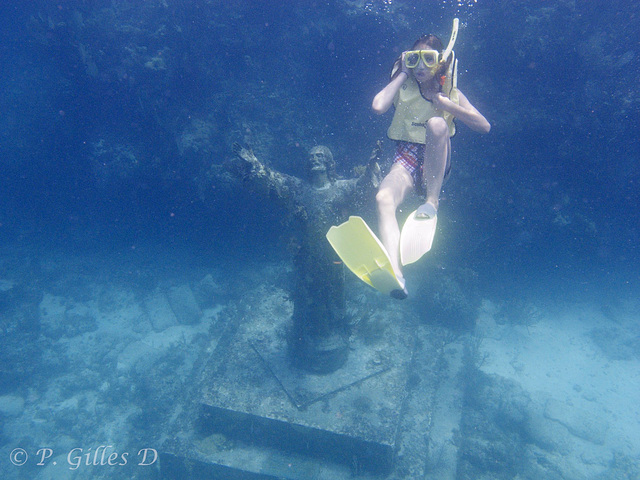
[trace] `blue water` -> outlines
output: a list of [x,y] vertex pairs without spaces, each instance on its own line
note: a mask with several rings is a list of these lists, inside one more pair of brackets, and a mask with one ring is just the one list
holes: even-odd
[[[121,308],[132,343],[157,327],[133,325],[144,320],[144,298],[170,285],[193,284],[213,273],[218,301],[199,303],[203,311],[233,304],[265,282],[289,292],[295,285],[290,265],[295,236],[282,204],[249,188],[212,180],[211,169],[233,159],[234,142],[252,148],[260,162],[283,174],[303,178],[308,149],[320,143],[332,149],[340,177],[353,178],[352,168],[366,163],[377,140],[384,140],[382,170],[388,171],[393,145],[385,136],[392,115],[377,116],[370,111],[371,99],[386,83],[393,60],[423,33],[434,32],[446,43],[453,17],[460,18],[461,28],[455,49],[459,64],[458,86],[493,125],[489,135],[478,135],[459,122],[453,145],[453,171],[443,191],[436,243],[425,268],[457,278],[475,313],[482,298],[497,304],[521,299],[555,310],[582,303],[610,319],[635,309],[640,288],[640,87],[640,5],[634,2],[450,1],[321,1],[287,2],[233,1],[67,1],[2,2],[0,17],[0,283],[0,397],[18,400],[18,409],[0,410],[0,468],[3,478],[33,478],[43,470],[31,462],[27,474],[7,461],[14,447],[32,452],[47,446],[94,448],[112,439],[86,436],[83,430],[96,428],[96,414],[123,421],[127,448],[160,445],[159,432],[172,412],[163,407],[149,417],[139,413],[187,388],[178,383],[160,392],[157,381],[137,372],[126,381],[113,371],[127,344],[106,329],[105,317]],[[174,349],[176,365],[197,365],[207,352],[207,331],[192,330],[194,347]],[[54,473],[55,478],[156,478],[158,465],[143,470]],[[42,309],[53,304],[60,300],[68,322],[78,305],[93,311],[74,327],[50,326]],[[602,478],[638,478],[637,458],[624,453],[625,471],[602,467]],[[631,361],[640,359],[639,333],[632,323],[623,327]],[[427,290],[429,271],[407,273],[416,293]],[[372,199],[345,215],[362,215],[376,223]],[[512,464],[508,469],[487,478],[533,478]],[[171,358],[159,357],[154,369],[171,378]],[[82,390],[81,407],[65,409],[60,404]],[[584,478],[560,470],[558,478]],[[470,478],[469,469],[459,468],[459,478]],[[420,298],[407,308],[422,309]],[[84,387],[74,388],[82,371]]]

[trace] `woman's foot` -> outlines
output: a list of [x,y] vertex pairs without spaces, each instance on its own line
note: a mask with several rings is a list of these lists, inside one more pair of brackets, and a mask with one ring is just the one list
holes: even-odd
[[437,207],[430,202],[426,202],[426,203],[422,205],[416,210],[415,217],[418,219],[430,219],[434,218],[437,214]]

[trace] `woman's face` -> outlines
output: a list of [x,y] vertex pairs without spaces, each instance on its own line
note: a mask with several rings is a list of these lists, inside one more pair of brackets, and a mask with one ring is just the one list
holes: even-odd
[[[426,66],[422,58],[421,58],[417,66],[412,69],[414,77],[419,83],[430,81],[434,77],[436,69]],[[431,50],[434,48],[426,45],[420,45],[416,47],[415,46],[415,50]]]
[[416,80],[420,83],[426,82],[431,80],[434,76],[432,70],[424,65],[421,59],[419,66],[413,69],[413,73]]

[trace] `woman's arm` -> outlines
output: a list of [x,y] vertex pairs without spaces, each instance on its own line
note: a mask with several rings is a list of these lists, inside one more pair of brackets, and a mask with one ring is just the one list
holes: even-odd
[[434,96],[432,100],[435,107],[453,114],[455,118],[460,120],[473,130],[482,133],[489,133],[491,125],[481,113],[472,105],[463,93],[458,90],[459,100],[459,104],[454,103],[448,98],[440,93]]
[[383,114],[392,106],[396,94],[409,75],[404,59],[404,51],[400,60],[400,65],[394,68],[400,68],[401,70],[396,76],[392,78],[388,85],[375,96],[371,106],[376,114]]
[[400,72],[389,84],[374,97],[372,104],[373,111],[378,114],[382,114],[389,110],[389,109],[393,103],[394,98],[401,86],[407,78],[405,72]]

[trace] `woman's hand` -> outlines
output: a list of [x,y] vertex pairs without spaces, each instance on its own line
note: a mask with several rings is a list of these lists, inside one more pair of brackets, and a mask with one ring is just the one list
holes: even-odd
[[463,122],[473,130],[482,133],[489,133],[491,125],[481,113],[473,106],[462,92],[457,90],[458,100],[458,105],[445,96],[440,93],[436,94],[432,99],[433,105],[437,108],[449,112],[457,119]]
[[433,102],[434,107],[440,110],[448,110],[448,105],[452,104],[451,100],[441,93],[437,93],[431,98],[432,104]]
[[[400,71],[389,83],[389,84],[374,97],[372,104],[373,111],[378,114],[383,114],[390,108],[393,103],[393,100],[396,94],[404,82],[409,76],[408,70],[404,60],[406,52],[403,52],[401,60]],[[400,74],[405,73],[406,77]]]
[[401,72],[406,74],[408,79],[409,76],[409,70],[407,66],[406,67],[405,56],[407,52],[406,51],[402,53],[401,62]]

